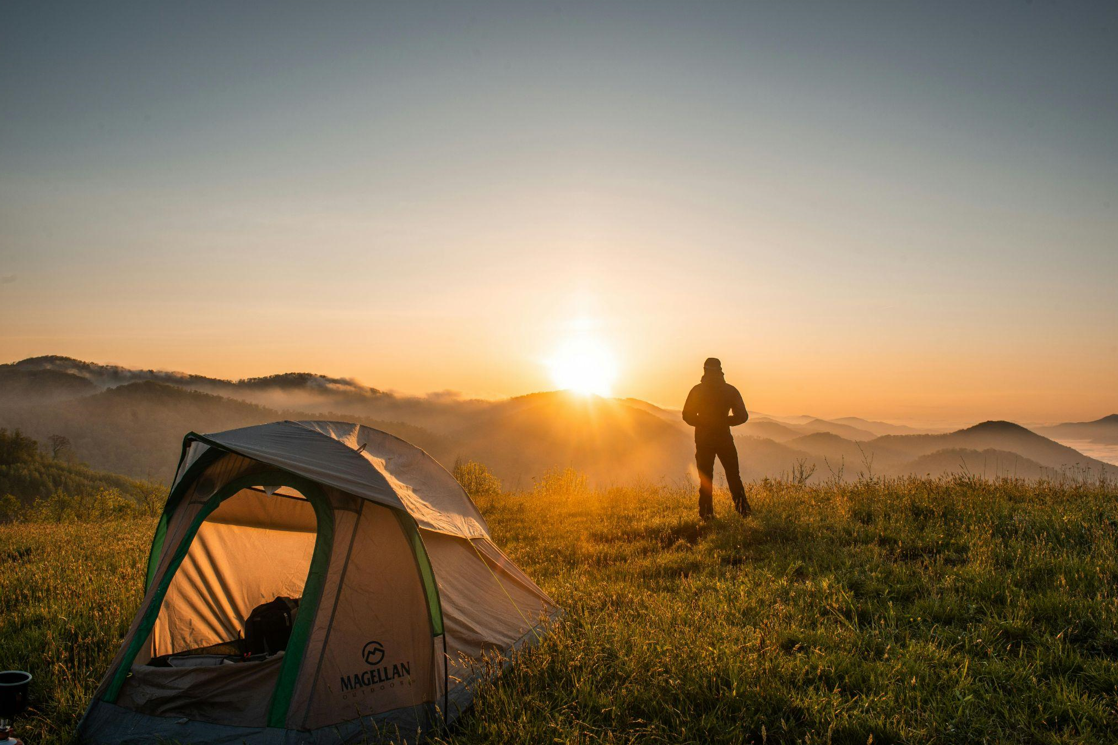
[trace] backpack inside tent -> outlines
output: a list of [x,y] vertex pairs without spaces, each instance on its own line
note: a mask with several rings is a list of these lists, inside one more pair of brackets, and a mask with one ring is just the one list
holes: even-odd
[[78,742],[102,744],[152,742],[278,744],[359,742],[381,738],[415,740],[452,722],[466,709],[482,676],[508,662],[513,651],[540,639],[560,610],[492,541],[485,520],[456,480],[425,452],[383,432],[350,423],[285,421],[209,435],[188,434],[173,485],[152,544],[142,605],[76,733]]

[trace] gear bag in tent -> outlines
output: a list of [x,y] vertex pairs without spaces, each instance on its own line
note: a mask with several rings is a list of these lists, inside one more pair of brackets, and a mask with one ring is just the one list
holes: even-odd
[[250,656],[263,654],[268,655],[286,650],[299,605],[299,600],[286,597],[278,597],[272,601],[258,606],[251,611],[245,622],[244,638],[245,655]]

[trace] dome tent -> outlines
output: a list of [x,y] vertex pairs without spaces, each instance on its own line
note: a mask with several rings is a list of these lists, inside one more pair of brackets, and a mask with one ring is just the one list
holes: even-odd
[[[560,609],[492,543],[484,518],[454,478],[423,451],[383,432],[350,423],[285,421],[208,435],[188,434],[172,488],[152,543],[144,600],[77,731],[76,740],[87,743],[152,742],[282,744],[357,742],[386,735],[411,740],[453,721],[470,703],[474,689],[495,658],[507,662],[512,651],[540,638]],[[270,654],[247,654],[246,621],[260,606],[280,598],[297,599],[284,649]]]

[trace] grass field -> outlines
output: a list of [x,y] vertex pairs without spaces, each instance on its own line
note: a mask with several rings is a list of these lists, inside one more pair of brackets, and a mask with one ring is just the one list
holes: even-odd
[[[768,742],[843,743],[1118,742],[1118,495],[1113,486],[1001,483],[956,478],[806,488],[778,482],[751,485],[755,516],[746,522],[731,516],[725,495],[715,502],[723,518],[700,528],[691,491],[654,487],[585,491],[553,488],[480,500],[498,542],[568,613],[554,634],[480,694],[475,709],[445,739],[452,743],[627,742]],[[71,732],[137,606],[152,522],[134,521],[83,525],[24,524],[0,526],[0,663],[34,672],[34,711],[20,722],[19,733],[29,745],[61,742]]]

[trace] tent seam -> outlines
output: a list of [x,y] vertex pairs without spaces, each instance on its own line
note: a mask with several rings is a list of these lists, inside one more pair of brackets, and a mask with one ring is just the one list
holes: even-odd
[[[472,518],[477,522],[486,538],[491,538],[490,530],[486,520],[469,495],[449,470],[425,450],[393,434],[357,423],[332,420],[320,420],[327,423],[336,424],[353,424],[359,433],[362,428],[369,429],[392,439],[408,447],[418,451],[429,460],[431,465],[448,475],[457,486],[462,494],[478,513],[477,518]],[[334,441],[358,455],[362,455],[362,450],[354,448],[307,425],[304,421],[284,420],[285,422],[294,424]],[[458,537],[467,538],[459,533],[453,533],[432,528],[433,532],[437,532]],[[411,515],[401,498],[404,509]]]
[[343,565],[330,615],[330,622],[322,646],[315,672],[310,684],[310,693],[307,704],[307,710],[303,718],[304,729],[317,691],[317,681],[320,676],[325,654],[333,628],[333,623],[340,600],[346,577],[355,540],[364,510],[365,501],[363,499],[355,519],[351,537]]

